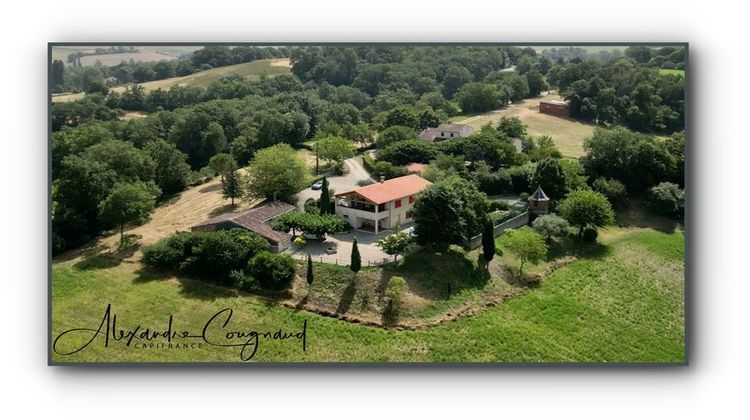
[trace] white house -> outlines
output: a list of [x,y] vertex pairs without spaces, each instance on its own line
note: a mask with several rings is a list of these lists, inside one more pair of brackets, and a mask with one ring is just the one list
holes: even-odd
[[453,138],[469,136],[474,133],[474,129],[470,126],[461,124],[441,124],[435,128],[431,127],[425,128],[418,136],[419,139],[433,142]]
[[431,183],[417,175],[413,174],[392,179],[356,189],[335,194],[335,212],[354,228],[376,233],[382,230],[412,222],[412,210],[418,194]]

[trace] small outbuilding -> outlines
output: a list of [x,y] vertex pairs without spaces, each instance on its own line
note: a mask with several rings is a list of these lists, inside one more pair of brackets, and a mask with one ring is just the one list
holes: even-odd
[[552,100],[550,101],[540,101],[539,108],[540,113],[543,113],[563,117],[570,117],[570,106],[568,102],[556,101]]
[[212,231],[236,228],[241,228],[255,233],[264,238],[268,243],[270,252],[280,252],[288,248],[291,243],[291,235],[286,232],[281,232],[273,229],[270,224],[272,220],[281,215],[296,210],[295,206],[282,202],[269,202],[243,212],[226,214],[214,217],[192,227],[191,231]]

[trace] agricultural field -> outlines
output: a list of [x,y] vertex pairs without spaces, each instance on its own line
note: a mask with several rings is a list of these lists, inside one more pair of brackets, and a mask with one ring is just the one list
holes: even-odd
[[456,116],[451,118],[451,122],[470,125],[476,129],[487,123],[497,124],[502,117],[518,117],[527,127],[528,134],[535,136],[550,135],[564,157],[577,158],[584,154],[583,146],[584,140],[592,135],[596,127],[593,123],[579,121],[571,118],[565,118],[539,113],[539,104],[540,100],[563,100],[559,95],[552,94],[540,97],[527,99],[504,108],[477,115]]
[[[98,61],[107,66],[117,65],[123,61],[148,62],[168,60],[173,60],[184,54],[192,52],[201,48],[197,46],[142,46],[137,48],[140,52],[109,54],[102,54],[86,56],[81,58],[81,65],[86,66],[93,65]],[[67,64],[67,58],[69,54],[78,52],[89,53],[93,53],[97,47],[82,47],[54,46],[52,49],[52,60],[61,60]]]
[[[251,79],[255,79],[259,78],[263,75],[271,76],[289,73],[290,69],[289,59],[264,59],[235,65],[219,67],[208,70],[198,72],[185,76],[147,82],[141,84],[146,91],[155,90],[160,88],[167,89],[172,86],[191,86],[206,87],[223,76],[235,74]],[[74,94],[67,94],[55,95],[51,98],[53,102],[67,102],[81,99],[86,94],[82,93],[76,93]],[[125,85],[112,88],[113,91],[121,92],[125,90]]]
[[[318,315],[305,310],[283,307],[275,300],[210,285],[184,277],[154,273],[144,269],[140,263],[114,255],[93,254],[62,257],[53,261],[53,337],[68,328],[99,325],[105,308],[110,302],[118,321],[118,328],[140,326],[164,329],[169,315],[173,315],[176,329],[200,330],[207,319],[223,308],[234,309],[232,321],[259,331],[299,331],[307,321],[306,353],[296,341],[261,341],[253,361],[440,361],[617,362],[634,361],[679,362],[684,360],[684,234],[679,230],[664,232],[646,227],[622,226],[602,230],[599,245],[590,249],[585,258],[571,262],[548,275],[538,287],[527,288],[494,307],[482,307],[478,313],[436,326],[410,330],[387,329],[362,325]],[[204,346],[199,349],[182,350],[126,348],[120,341],[106,348],[97,344],[69,357],[54,356],[54,361],[239,361],[238,349]],[[332,285],[313,286],[313,296],[319,293],[324,300],[331,292]],[[409,294],[418,295],[422,292],[418,284],[409,284]],[[503,257],[497,264],[515,266],[517,262]],[[361,304],[355,293],[349,307]],[[543,264],[528,268],[531,272],[538,271]],[[444,298],[435,303],[450,304]]]

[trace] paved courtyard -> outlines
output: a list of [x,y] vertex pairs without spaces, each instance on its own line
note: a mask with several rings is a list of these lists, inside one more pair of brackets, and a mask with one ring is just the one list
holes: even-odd
[[[352,233],[333,235],[329,235],[325,241],[308,240],[306,244],[301,248],[293,246],[289,248],[286,252],[290,254],[296,259],[301,260],[306,259],[308,252],[314,261],[330,263],[341,265],[349,265],[352,247],[353,238],[356,236],[363,266],[378,265],[383,263],[392,261],[393,257],[386,254],[376,246],[375,242],[393,233],[390,229],[375,235],[375,234],[353,229]],[[336,246],[336,253],[330,254],[326,253],[326,249],[332,245]],[[406,231],[414,225],[410,224],[405,226],[401,226],[401,231]]]

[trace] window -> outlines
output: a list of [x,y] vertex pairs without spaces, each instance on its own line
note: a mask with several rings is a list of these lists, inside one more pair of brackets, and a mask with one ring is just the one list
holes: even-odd
[[405,215],[406,220],[407,219],[411,219],[412,215],[410,211],[407,211]]
[[443,132],[441,132],[441,137],[445,137],[445,133]]
[[400,199],[396,200],[395,201],[395,208],[400,208],[402,203],[402,200]]
[[384,204],[380,204],[378,205],[378,209],[379,213],[381,211],[385,211],[385,204],[383,203]]
[[414,203],[415,199],[414,201],[414,196],[409,196],[409,204],[410,204]]

